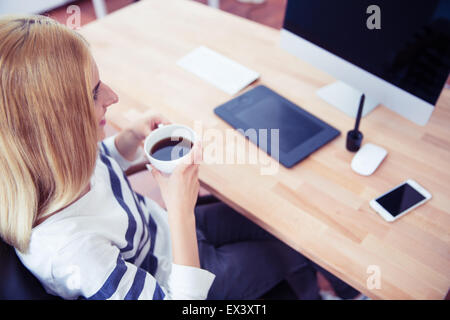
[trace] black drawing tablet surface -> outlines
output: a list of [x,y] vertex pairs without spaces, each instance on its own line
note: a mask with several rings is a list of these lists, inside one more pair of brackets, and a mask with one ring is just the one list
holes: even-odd
[[[260,85],[214,109],[216,114],[236,129],[242,129],[244,133],[255,132],[251,129],[256,130],[257,135],[246,134],[246,137],[286,167],[291,167],[339,135],[340,131],[329,125],[263,85]],[[270,129],[279,129],[278,134],[279,143],[277,148],[275,139],[273,144],[271,138],[276,139],[276,133]],[[267,137],[260,135],[260,129],[266,129]]]

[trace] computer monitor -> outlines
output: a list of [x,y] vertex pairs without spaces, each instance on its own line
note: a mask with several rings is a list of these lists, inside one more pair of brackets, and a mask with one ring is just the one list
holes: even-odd
[[363,110],[365,115],[380,102],[394,111],[420,125],[425,125],[430,117],[448,76],[450,68],[450,0],[348,0],[344,1],[328,0],[288,0],[284,23],[281,33],[281,47],[304,60],[335,77],[340,81],[318,90],[319,96],[353,117],[356,113],[360,97],[363,92],[367,98]]

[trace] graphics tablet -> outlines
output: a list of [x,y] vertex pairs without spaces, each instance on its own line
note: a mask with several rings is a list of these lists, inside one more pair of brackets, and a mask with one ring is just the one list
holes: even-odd
[[[286,167],[290,168],[327,143],[337,137],[341,132],[263,85],[260,85],[214,109],[215,113],[221,118],[247,137],[251,141]],[[261,129],[266,129],[266,136],[259,134]],[[257,135],[245,134],[256,130]],[[278,129],[278,144],[276,130],[271,129]]]

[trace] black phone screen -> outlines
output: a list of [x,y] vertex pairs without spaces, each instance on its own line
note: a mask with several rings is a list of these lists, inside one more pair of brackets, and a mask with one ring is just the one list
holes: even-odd
[[407,183],[405,183],[388,193],[375,200],[394,217],[400,214],[426,198],[423,195],[417,191]]

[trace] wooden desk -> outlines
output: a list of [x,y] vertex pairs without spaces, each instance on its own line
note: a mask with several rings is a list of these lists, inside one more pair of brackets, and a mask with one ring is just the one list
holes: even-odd
[[[380,107],[362,120],[363,141],[382,145],[390,152],[381,167],[370,177],[359,176],[349,168],[353,154],[345,150],[345,135],[355,122],[317,97],[315,89],[334,81],[331,77],[294,57],[278,47],[279,31],[243,19],[187,0],[148,0],[139,2],[84,27],[81,32],[90,43],[100,70],[101,79],[119,93],[121,101],[109,109],[106,118],[120,128],[149,108],[162,112],[173,121],[195,126],[201,122],[203,133],[212,128],[224,133],[230,127],[213,113],[213,108],[233,98],[177,66],[176,62],[196,47],[205,45],[261,73],[259,81],[340,130],[343,135],[290,170],[280,166],[276,175],[261,175],[259,164],[203,164],[200,171],[201,183],[221,199],[308,257],[372,298],[391,299],[444,299],[450,284],[450,91],[445,90],[429,123],[424,128],[416,125],[384,107]],[[369,200],[409,178],[415,179],[433,194],[432,200],[394,223],[387,223],[370,209]],[[381,288],[369,288],[374,272],[379,271]],[[262,155],[261,160],[274,162],[269,157]],[[247,145],[250,152],[253,145]],[[245,141],[240,135],[236,138]]]

